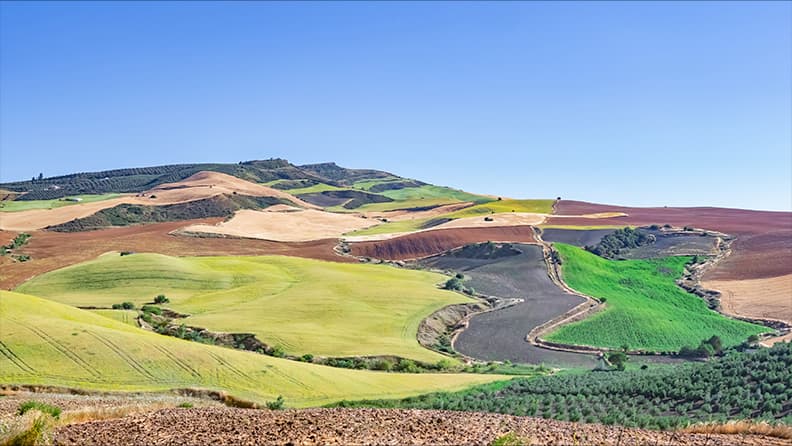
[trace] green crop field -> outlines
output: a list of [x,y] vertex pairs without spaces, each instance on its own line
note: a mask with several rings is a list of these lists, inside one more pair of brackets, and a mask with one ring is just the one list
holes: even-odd
[[214,331],[254,333],[265,343],[283,348],[287,353],[329,356],[374,355],[395,355],[428,362],[435,362],[446,357],[419,346],[416,338],[417,328],[422,319],[443,306],[468,301],[465,296],[436,288],[446,278],[442,275],[421,271],[404,270],[382,265],[346,264],[280,256],[248,257],[173,257],[157,254],[137,254],[126,256],[110,253],[93,260],[42,275],[20,286],[17,291],[48,298],[69,305],[106,307],[129,300],[139,307],[163,293],[172,301],[167,307],[192,316],[183,320],[185,324],[207,328]]
[[[348,188],[344,188],[331,185],[323,183],[319,183],[314,185],[306,187],[289,189],[283,189],[283,191],[292,195],[321,192],[327,191],[340,190],[348,190]],[[276,180],[264,184],[264,185],[271,186],[285,180]]]
[[201,388],[225,391],[234,396],[259,402],[271,401],[281,394],[289,407],[298,407],[320,405],[344,399],[400,397],[444,389],[455,390],[506,378],[498,375],[457,374],[405,374],[341,369],[275,358],[259,354],[187,341],[150,332],[98,315],[37,297],[0,290],[0,384],[51,385],[105,391],[159,391],[178,388]]
[[525,199],[517,200],[508,199],[504,200],[493,201],[463,209],[449,214],[444,217],[451,218],[457,218],[472,217],[495,213],[508,213],[512,212],[531,213],[538,213],[551,214],[554,200],[546,199]]
[[134,310],[123,310],[94,309],[88,310],[92,313],[107,317],[123,323],[137,327],[139,326],[137,319],[138,315],[138,311]]
[[419,186],[400,189],[384,191],[378,194],[391,198],[396,201],[385,203],[373,203],[362,206],[355,210],[362,211],[383,211],[399,209],[434,206],[462,202],[468,202],[483,203],[494,199],[446,187],[430,185]]
[[568,344],[618,348],[626,344],[629,348],[656,351],[677,351],[685,345],[696,346],[702,340],[717,334],[726,346],[737,345],[751,335],[769,331],[766,327],[727,318],[709,309],[704,300],[686,292],[676,285],[675,281],[683,274],[684,265],[689,261],[690,257],[671,257],[658,259],[614,261],[604,259],[574,246],[557,243],[555,245],[563,260],[562,268],[564,279],[570,287],[582,293],[599,298],[607,299],[605,309],[581,321],[562,326],[545,338],[551,341]]
[[69,196],[72,198],[82,198],[81,202],[67,201],[63,199],[41,200],[19,201],[0,201],[0,212],[13,212],[40,209],[52,209],[65,206],[74,205],[82,203],[88,203],[116,198],[121,194],[109,193],[110,194],[82,195]]
[[344,235],[352,235],[356,236],[361,235],[374,235],[381,234],[402,233],[416,231],[422,229],[423,225],[433,219],[431,218],[422,218],[416,219],[389,222],[380,224],[367,228],[351,232]]

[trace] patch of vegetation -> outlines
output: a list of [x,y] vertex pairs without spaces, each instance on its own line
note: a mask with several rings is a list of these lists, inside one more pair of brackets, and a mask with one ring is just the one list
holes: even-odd
[[182,402],[184,403],[180,403],[177,407],[182,408],[192,408],[194,407],[193,403],[187,402]]
[[167,303],[171,302],[170,301],[164,294],[158,294],[154,299],[154,303],[159,305]]
[[46,200],[28,200],[0,201],[0,212],[14,212],[38,209],[53,209],[65,206],[88,203],[107,200],[119,197],[119,194],[111,193],[109,194],[88,195],[90,194],[79,195],[65,198]]
[[[20,233],[8,244],[0,247],[0,252],[2,255],[6,255],[10,252],[21,247],[26,244],[31,237],[31,235],[27,233]],[[23,256],[28,258],[20,261],[29,260],[29,256]],[[22,256],[17,257],[23,257]]]
[[99,211],[92,215],[49,227],[47,229],[60,232],[73,232],[91,230],[114,226],[126,226],[136,224],[187,220],[192,219],[214,217],[231,217],[238,209],[260,209],[277,204],[285,204],[294,205],[290,201],[274,197],[255,197],[236,194],[232,195],[220,195],[200,200],[159,206],[151,205],[123,204]]
[[610,424],[659,429],[676,428],[703,421],[720,421],[740,419],[757,419],[791,424],[792,417],[792,343],[778,343],[774,347],[742,352],[734,350],[727,352],[724,357],[704,363],[688,363],[676,365],[652,366],[646,369],[548,376],[531,379],[515,379],[506,383],[494,383],[455,393],[435,393],[398,400],[375,400],[337,403],[333,406],[436,409],[493,412],[524,416],[536,416],[561,420]]
[[582,293],[601,299],[608,299],[605,308],[583,320],[562,326],[545,338],[550,341],[567,344],[596,346],[617,349],[626,343],[633,349],[652,351],[676,352],[686,345],[716,335],[722,340],[724,346],[732,346],[740,343],[750,335],[769,332],[767,327],[727,318],[709,309],[704,300],[681,289],[675,282],[683,273],[686,264],[691,261],[691,257],[672,257],[656,259],[614,261],[605,259],[570,245],[556,243],[554,247],[560,254],[563,260],[562,271],[564,279],[570,287]]
[[48,414],[57,420],[60,416],[62,410],[58,407],[45,403],[33,400],[30,400],[20,404],[17,410],[17,415],[23,415],[27,412],[31,410],[37,410],[43,413]]
[[[441,389],[460,390],[471,385],[505,379],[497,375],[452,374],[446,373],[416,375],[337,369],[302,362],[286,360],[249,352],[181,340],[147,331],[83,310],[44,299],[0,290],[4,325],[8,319],[15,329],[3,331],[3,345],[18,358],[18,363],[0,355],[0,382],[9,385],[19,384],[75,387],[87,390],[141,392],[185,388],[222,389],[232,396],[261,404],[282,395],[291,407],[317,406],[346,398],[354,399],[374,394],[389,398],[398,398]],[[58,344],[49,343],[43,339],[56,339]]]
[[268,345],[281,345],[287,354],[298,356],[308,353],[328,357],[370,356],[393,355],[433,364],[446,357],[421,346],[415,337],[421,320],[443,306],[470,301],[463,296],[438,289],[437,284],[447,278],[440,274],[366,264],[347,264],[281,256],[172,257],[156,254],[140,253],[132,256],[104,255],[98,259],[41,275],[21,285],[17,291],[49,298],[70,305],[89,307],[107,307],[124,299],[138,307],[150,303],[150,296],[165,295],[170,299],[168,309],[192,316],[181,321],[190,326],[203,327],[214,332],[251,333]]
[[554,200],[536,199],[525,199],[523,200],[497,200],[460,210],[446,215],[446,217],[454,219],[459,218],[472,217],[492,214],[517,212],[526,213],[538,213],[551,214]]
[[625,227],[603,237],[599,243],[595,245],[585,247],[586,250],[598,256],[610,259],[618,258],[623,251],[655,243],[656,239],[654,235],[641,230]]

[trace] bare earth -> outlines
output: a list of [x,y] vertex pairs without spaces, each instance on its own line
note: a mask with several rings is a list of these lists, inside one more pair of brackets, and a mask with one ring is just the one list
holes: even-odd
[[721,291],[721,303],[723,311],[730,314],[770,319],[777,319],[792,323],[792,273],[783,276],[771,278],[739,280],[722,280],[706,281],[701,284],[706,288]]
[[380,223],[376,220],[368,219],[353,215],[333,213],[310,209],[304,210],[274,212],[268,209],[264,211],[244,210],[239,210],[231,220],[215,225],[194,225],[184,228],[184,231],[191,232],[222,234],[267,240],[297,242],[340,237],[343,233],[365,228]]
[[287,199],[299,205],[311,208],[315,207],[285,192],[265,186],[253,183],[225,174],[213,172],[199,172],[180,182],[164,184],[138,195],[128,195],[108,200],[79,204],[52,209],[40,209],[16,212],[5,212],[0,215],[0,229],[14,231],[30,231],[67,222],[79,218],[87,217],[99,211],[123,204],[152,205],[164,205],[180,203],[209,198],[216,195],[236,193],[253,196],[269,196]]
[[118,419],[65,426],[56,432],[55,445],[123,445],[136,444],[159,445],[203,445],[207,444],[240,445],[290,444],[381,445],[486,445],[504,434],[513,432],[533,445],[570,445],[574,444],[625,445],[643,444],[660,445],[780,445],[789,443],[773,438],[756,436],[712,435],[652,431],[594,424],[583,424],[497,414],[424,410],[354,409],[315,409],[278,411],[221,408],[169,409]]

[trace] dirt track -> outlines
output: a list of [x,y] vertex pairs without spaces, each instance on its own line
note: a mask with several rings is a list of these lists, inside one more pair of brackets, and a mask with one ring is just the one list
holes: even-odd
[[11,289],[34,276],[66,266],[92,259],[101,254],[110,251],[154,252],[171,255],[255,255],[278,254],[354,263],[355,259],[336,255],[333,250],[336,243],[334,239],[305,242],[276,242],[261,240],[230,238],[202,238],[170,235],[171,231],[193,224],[215,224],[221,222],[220,218],[205,219],[142,225],[83,232],[65,233],[46,231],[34,231],[30,240],[21,251],[31,256],[32,260],[4,265],[0,274],[0,289]]
[[65,445],[197,445],[214,444],[237,445],[293,444],[392,445],[487,445],[503,434],[514,432],[533,445],[569,445],[573,444],[630,445],[776,445],[789,444],[781,440],[767,437],[690,434],[651,431],[593,424],[579,424],[534,418],[484,413],[439,411],[368,409],[317,409],[277,411],[212,408],[208,409],[168,409],[138,416],[66,426],[57,432],[54,444]]
[[419,232],[381,241],[350,243],[351,253],[356,256],[371,257],[380,259],[397,260],[417,259],[441,253],[445,251],[472,243],[491,241],[505,241],[531,243],[535,242],[534,234],[531,226],[509,226],[505,227],[470,228],[462,229],[438,229]]

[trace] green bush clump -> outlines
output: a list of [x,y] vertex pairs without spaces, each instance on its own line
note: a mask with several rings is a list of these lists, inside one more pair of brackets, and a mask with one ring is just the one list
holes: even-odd
[[164,295],[162,294],[155,296],[154,303],[157,304],[161,304],[168,303],[170,302],[168,298]]
[[23,415],[27,412],[34,409],[39,411],[43,413],[51,415],[53,418],[58,419],[61,413],[61,409],[59,407],[37,401],[31,400],[23,403],[19,406],[17,411],[18,415]]
[[276,400],[272,401],[266,403],[266,407],[270,410],[280,410],[284,408],[285,401],[283,397],[279,395]]

